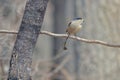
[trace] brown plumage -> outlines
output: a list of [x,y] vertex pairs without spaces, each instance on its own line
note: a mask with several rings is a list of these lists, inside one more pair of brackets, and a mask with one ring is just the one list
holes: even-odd
[[76,35],[77,32],[79,32],[82,26],[81,23],[83,23],[83,19],[81,18],[79,18],[76,20],[71,21],[68,25],[68,29],[67,27],[66,31],[68,35],[68,36],[65,41],[64,46],[64,50],[66,50],[67,49],[66,44],[68,39],[70,35]]

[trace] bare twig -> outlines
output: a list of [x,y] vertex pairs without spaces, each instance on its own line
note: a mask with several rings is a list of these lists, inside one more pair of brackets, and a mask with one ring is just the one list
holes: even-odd
[[51,77],[60,71],[71,58],[73,56],[70,55],[66,57],[55,69],[56,70],[54,70],[47,75],[48,79],[49,78]]
[[[116,44],[110,44],[110,43],[98,40],[91,40],[78,37],[74,36],[70,36],[69,38],[80,41],[88,43],[91,43],[98,44],[110,47],[113,47],[120,48],[120,45]],[[41,31],[40,34],[43,34],[55,37],[60,37],[65,38],[69,35],[65,34],[56,34],[51,32],[45,31]],[[15,31],[9,31],[1,30],[0,33],[14,34],[17,34],[19,32]]]
[[0,30],[0,33],[7,34],[18,34],[18,32],[16,31],[12,31],[4,30]]

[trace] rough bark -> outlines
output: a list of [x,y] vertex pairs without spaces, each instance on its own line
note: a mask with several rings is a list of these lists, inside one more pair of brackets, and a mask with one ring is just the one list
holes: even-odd
[[29,0],[26,5],[25,10],[22,21],[17,37],[12,53],[12,54],[10,62],[10,67],[8,76],[8,80],[31,80],[31,68],[32,58],[33,50],[34,48],[39,34],[38,34],[40,30],[42,25],[45,12],[47,5],[48,0]]

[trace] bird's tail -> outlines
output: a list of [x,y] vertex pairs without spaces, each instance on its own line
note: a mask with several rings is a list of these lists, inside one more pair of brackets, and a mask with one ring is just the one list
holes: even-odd
[[70,33],[68,33],[68,35],[64,43],[64,50],[67,50],[66,44],[68,39],[70,35]]

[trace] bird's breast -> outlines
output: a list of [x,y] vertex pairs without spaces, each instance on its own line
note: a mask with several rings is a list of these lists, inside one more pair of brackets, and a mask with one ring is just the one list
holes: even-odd
[[80,25],[75,24],[71,24],[67,29],[66,31],[71,34],[75,34],[80,31],[80,30],[82,26]]

